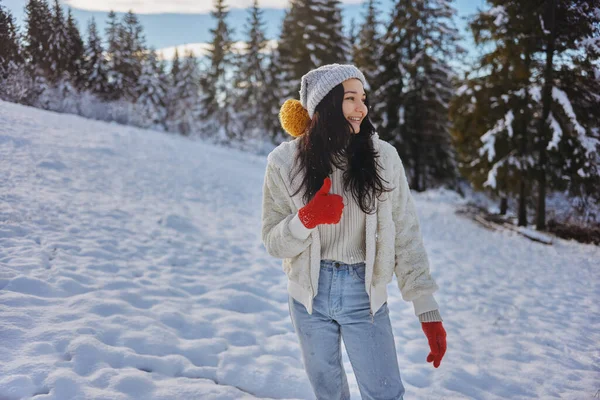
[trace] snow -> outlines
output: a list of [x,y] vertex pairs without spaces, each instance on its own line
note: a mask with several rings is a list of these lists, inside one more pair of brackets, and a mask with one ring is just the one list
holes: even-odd
[[486,13],[491,16],[495,16],[494,25],[500,27],[504,25],[508,22],[508,17],[506,13],[506,11],[503,6],[494,6]]
[[552,98],[560,104],[573,125],[575,129],[579,135],[585,135],[585,129],[578,122],[571,103],[568,97],[564,91],[556,87],[552,87]]
[[551,150],[554,149],[558,150],[558,145],[561,139],[563,134],[562,130],[560,126],[554,117],[554,115],[550,112],[547,119],[551,130],[553,134],[551,141],[548,143],[547,150]]
[[497,182],[496,183],[496,178],[498,171],[499,167],[504,163],[500,162],[499,162],[494,164],[488,173],[486,181],[484,183],[484,187],[496,188]]
[[457,89],[455,95],[457,96],[461,96],[465,93],[471,93],[467,91],[470,89],[468,85],[464,84]]
[[588,157],[592,157],[596,152],[596,148],[600,143],[598,139],[586,135],[586,131],[584,127],[580,125],[575,114],[571,103],[566,93],[562,90],[556,87],[552,87],[552,98],[559,103],[577,133],[578,139],[585,150]]
[[513,136],[512,124],[514,120],[514,115],[511,109],[505,115],[503,119],[497,120],[493,128],[484,133],[481,137],[482,146],[479,150],[479,155],[482,156],[487,153],[489,163],[493,160],[495,156],[495,148],[496,136],[506,130],[509,137]]
[[[96,399],[314,399],[304,371],[298,343],[289,318],[285,277],[279,260],[268,256],[260,240],[261,197],[266,158],[177,136],[97,121],[0,102],[0,399]],[[453,192],[438,189],[414,195],[433,274],[441,289],[436,295],[447,333],[448,350],[438,370],[425,361],[429,347],[411,305],[402,300],[395,280],[389,284],[389,306],[402,378],[410,399],[592,399],[598,388],[597,346],[600,341],[598,247],[555,238],[552,247],[533,242],[512,231],[489,231],[454,212],[465,201]],[[346,352],[342,355],[354,400],[361,398]]]

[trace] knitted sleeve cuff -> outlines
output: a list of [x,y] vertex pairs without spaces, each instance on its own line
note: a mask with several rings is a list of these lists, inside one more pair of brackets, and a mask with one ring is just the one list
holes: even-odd
[[414,312],[417,317],[425,312],[440,309],[432,293],[426,295],[422,295],[412,301],[413,302]]
[[433,310],[421,314],[418,316],[420,322],[434,322],[443,321],[439,312],[439,310]]
[[316,227],[311,229],[305,227],[299,218],[299,214],[297,213],[290,221],[289,225],[289,229],[292,235],[301,240],[306,240],[314,229],[318,229]]

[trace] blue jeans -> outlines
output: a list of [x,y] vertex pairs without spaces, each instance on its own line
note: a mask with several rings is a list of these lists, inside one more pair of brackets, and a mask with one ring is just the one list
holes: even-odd
[[313,312],[311,316],[302,304],[289,296],[290,316],[300,344],[304,366],[310,382],[318,400],[343,400],[350,399],[349,388],[342,361],[341,344],[342,338],[358,384],[362,400],[402,400],[405,392],[401,379],[387,303],[383,304],[371,320],[369,298],[365,288],[365,263],[350,264],[329,260],[321,260],[321,264],[317,295],[313,301]]

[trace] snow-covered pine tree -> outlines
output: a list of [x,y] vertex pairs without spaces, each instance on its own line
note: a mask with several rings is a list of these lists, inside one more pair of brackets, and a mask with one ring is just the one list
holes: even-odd
[[144,63],[146,51],[145,38],[143,33],[143,29],[136,15],[130,10],[123,18],[118,35],[120,46],[120,54],[121,58],[118,66],[122,77],[123,93],[126,99],[130,101],[136,101],[138,94],[138,80],[141,74],[143,61]]
[[357,27],[356,20],[354,17],[351,17],[348,32],[348,39],[351,51],[352,57],[353,58],[354,58],[354,54],[358,45],[359,37],[358,38],[359,32],[358,33],[359,27]]
[[[276,57],[279,62],[278,66],[280,83],[281,94],[284,100],[290,98],[298,99],[299,95],[299,90],[301,77],[310,70],[318,66],[310,56],[308,46],[307,35],[303,35],[306,29],[307,11],[307,0],[290,0],[290,9],[286,9],[282,25],[282,29],[278,43]],[[315,25],[307,28],[310,29],[316,29]]]
[[54,0],[51,23],[52,29],[49,41],[49,56],[51,60],[51,64],[48,76],[50,83],[54,85],[58,84],[59,80],[64,79],[69,79],[67,68],[69,60],[69,44],[67,28],[61,4],[58,0]]
[[[539,73],[542,110],[538,125],[536,149],[538,153],[537,162],[538,186],[536,228],[542,230],[546,228],[546,190],[555,188],[566,178],[570,183],[571,192],[580,191],[575,187],[590,188],[596,200],[600,191],[600,166],[597,155],[600,150],[599,117],[600,98],[598,94],[598,62],[600,58],[600,6],[597,0],[583,0],[576,2],[564,0],[547,0],[536,9],[537,13],[531,21],[539,21],[541,34],[540,41],[543,45],[542,54],[545,62],[543,71]],[[576,175],[567,176],[565,172],[574,170],[574,164],[578,167]],[[590,119],[587,114],[591,109],[595,109],[595,118]],[[559,154],[561,150],[573,149],[573,153]],[[568,142],[563,146],[558,145],[562,140]],[[596,67],[585,69],[585,64]],[[567,86],[567,84],[578,85],[577,87]]]
[[268,89],[265,94],[265,109],[263,113],[263,117],[265,128],[265,132],[267,136],[273,144],[279,144],[290,137],[281,127],[279,119],[279,111],[281,106],[286,99],[282,93],[282,79],[279,58],[279,50],[273,49],[269,55],[265,84]]
[[377,17],[379,13],[377,6],[380,4],[375,0],[369,0],[365,3],[366,11],[363,24],[360,27],[352,55],[354,64],[362,71],[370,87],[365,89],[369,99],[369,108],[373,111],[370,116],[371,119],[377,126],[381,121],[378,114],[383,110],[383,103],[377,103],[377,99],[381,96],[381,91],[377,91],[378,88],[376,84],[379,80],[379,70],[382,57],[382,44],[380,30],[380,22]]
[[39,76],[39,72],[35,73],[36,84],[39,88],[39,95],[33,104],[37,107],[59,112],[79,113],[79,103],[76,98],[77,91],[71,82],[71,77],[68,70],[69,58],[69,40],[66,22],[62,7],[58,0],[54,0],[50,22],[50,34],[48,38],[48,52],[46,56],[49,61],[48,69],[43,76]]
[[3,7],[0,2],[0,99],[14,102],[27,104],[35,98],[35,88],[28,68],[21,53],[21,44],[14,18],[8,10]]
[[215,0],[211,15],[216,21],[216,27],[210,30],[212,37],[207,57],[208,69],[203,74],[201,81],[203,96],[201,101],[203,112],[202,118],[204,122],[202,134],[208,137],[216,137],[219,142],[227,142],[232,138],[231,121],[233,99],[231,93],[230,79],[234,62],[232,49],[233,45],[232,39],[233,31],[229,26],[226,20],[229,12],[224,0]]
[[123,29],[120,21],[119,21],[115,12],[111,10],[108,15],[106,30],[105,34],[107,42],[106,54],[107,64],[107,73],[108,89],[105,96],[106,100],[116,100],[121,99],[124,95],[124,79],[122,71],[123,67],[121,66],[123,57],[121,48],[122,44],[120,40],[120,33]]
[[85,49],[81,35],[74,19],[70,7],[67,14],[66,28],[67,32],[67,50],[68,54],[67,65],[67,71],[69,74],[75,87],[79,90],[83,89],[85,85],[85,79],[83,71],[83,60]]
[[176,47],[175,50],[171,65],[170,75],[171,75],[172,82],[177,82],[177,79],[178,81],[181,70],[181,64],[178,47],[177,49]]
[[234,94],[235,100],[234,107],[241,131],[236,133],[237,137],[243,141],[264,136],[265,126],[263,117],[268,108],[266,104],[267,98],[267,91],[272,89],[267,86],[265,55],[264,52],[267,45],[261,11],[258,4],[258,0],[254,0],[253,5],[249,10],[249,14],[245,31],[248,39],[242,52],[236,56],[236,74],[234,82]]
[[384,60],[382,64],[383,70],[378,84],[386,104],[383,110],[383,135],[395,144],[406,165],[412,188],[420,190],[443,183],[452,183],[457,172],[452,148],[450,144],[450,123],[447,112],[453,89],[451,82],[453,74],[449,62],[465,51],[458,45],[458,31],[451,20],[456,12],[452,5],[452,0],[421,0],[417,1],[399,0],[395,3],[392,18],[384,38]]
[[14,18],[10,12],[2,6],[1,0],[0,3],[0,80],[7,77],[8,73],[15,68],[15,65],[22,63],[22,58],[20,52],[20,43]]
[[347,62],[350,57],[350,45],[343,32],[341,14],[338,0],[291,0],[290,7],[285,14],[278,47],[282,84],[282,93],[285,98],[298,98],[301,77],[310,70],[325,64]]
[[200,73],[197,58],[191,50],[185,52],[181,66],[179,82],[179,93],[177,105],[173,119],[177,127],[177,131],[185,135],[191,135],[198,130],[202,112],[200,101]]
[[[527,225],[526,211],[528,191],[537,189],[537,227],[544,230],[546,189],[561,190],[568,188],[570,192],[585,196],[598,192],[598,118],[590,117],[598,107],[598,82],[595,74],[598,57],[598,19],[600,15],[592,2],[583,2],[576,6],[568,2],[553,4],[553,0],[538,4],[528,2],[489,0],[490,10],[480,12],[471,25],[476,41],[493,48],[481,58],[480,65],[488,72],[481,85],[494,94],[488,97],[498,112],[487,113],[495,118],[477,127],[471,126],[473,133],[465,136],[458,146],[472,147],[464,144],[471,138],[481,142],[481,146],[477,153],[464,157],[469,152],[461,149],[463,162],[488,176],[484,184],[503,196],[519,192],[519,225]],[[470,108],[479,113],[488,108],[483,104],[475,102]],[[555,22],[546,10],[554,4]],[[588,59],[583,64],[578,61]],[[557,62],[552,61],[556,55]]]
[[344,32],[341,10],[340,5],[340,0],[315,0],[311,8],[312,13],[310,15],[316,19],[315,24],[320,27],[317,31],[309,32],[310,43],[315,44],[314,54],[318,61],[318,66],[326,64],[337,63],[345,64],[351,59],[351,49],[349,41]]
[[508,2],[502,5],[498,2],[497,6],[479,12],[470,23],[475,42],[486,50],[473,73],[474,77],[467,80],[458,92],[451,113],[454,124],[453,132],[463,174],[480,189],[487,189],[502,199],[501,210],[505,212],[506,198],[518,196],[519,207],[518,211],[519,225],[527,225],[527,209],[532,183],[533,155],[532,151],[533,117],[539,110],[531,95],[534,65],[536,61],[532,56],[537,48],[537,25],[530,23],[532,4],[527,8]]
[[108,68],[104,53],[101,39],[99,36],[93,16],[88,25],[87,42],[85,49],[84,59],[82,68],[85,75],[85,79],[84,88],[92,93],[104,98],[109,93],[108,80]]
[[600,93],[600,67],[590,60],[592,52],[598,49],[589,51],[580,59],[575,59],[572,66],[563,66],[555,72],[557,86],[553,87],[552,96],[553,103],[548,117],[552,138],[548,144],[549,165],[560,166],[548,169],[555,172],[552,187],[568,193],[576,210],[581,213],[582,221],[588,223],[598,223],[600,215],[591,215],[591,210],[597,209],[600,204],[600,105],[598,93]]
[[34,71],[34,75],[41,77],[50,74],[52,62],[49,51],[50,46],[49,39],[52,34],[52,14],[49,6],[46,0],[28,0],[25,10],[26,17],[25,50],[28,61]]
[[179,132],[178,123],[175,119],[180,100],[182,87],[181,64],[178,48],[175,48],[174,56],[171,62],[171,68],[168,75],[168,84],[166,100],[167,112],[166,120],[167,120],[168,131]]
[[155,50],[151,48],[142,64],[142,70],[139,79],[139,87],[135,89],[135,93],[139,93],[136,103],[136,124],[142,127],[154,129],[167,130],[166,122],[167,114],[167,108],[166,104],[168,79],[167,80],[164,62],[160,60]]
[[369,0],[365,3],[366,7],[366,11],[363,24],[360,27],[358,34],[356,46],[353,50],[353,62],[363,73],[368,82],[372,84],[376,79],[382,49],[381,36],[379,32],[380,22],[377,18],[379,12],[377,8],[378,4],[377,0]]

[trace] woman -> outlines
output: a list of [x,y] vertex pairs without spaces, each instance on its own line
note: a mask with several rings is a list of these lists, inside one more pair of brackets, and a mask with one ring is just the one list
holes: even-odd
[[350,399],[349,389],[342,361],[340,340],[343,339],[363,399],[402,399],[405,391],[401,380],[387,304],[387,286],[395,272],[403,299],[412,302],[430,346],[427,361],[438,367],[446,349],[446,332],[433,294],[438,288],[429,271],[428,258],[422,242],[418,219],[402,163],[394,147],[379,138],[368,116],[368,105],[364,88],[367,84],[363,74],[353,65],[331,64],[312,70],[301,78],[300,100],[286,100],[280,111],[280,120],[284,129],[297,139],[281,144],[269,154],[263,189],[262,239],[268,254],[283,259],[283,269],[288,278],[290,315],[301,347],[304,366],[317,399]]

